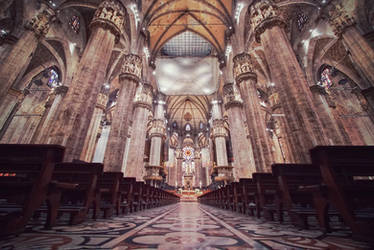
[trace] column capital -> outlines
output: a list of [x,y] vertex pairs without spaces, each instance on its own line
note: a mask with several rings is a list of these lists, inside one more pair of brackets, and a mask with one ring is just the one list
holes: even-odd
[[250,7],[250,24],[254,32],[256,41],[259,43],[261,42],[261,37],[260,39],[261,34],[265,32],[265,30],[271,28],[275,26],[285,27],[287,25],[281,17],[280,18],[280,13],[278,7],[270,0],[263,0],[256,3]]
[[355,25],[355,21],[352,15],[346,11],[342,5],[343,4],[336,4],[329,12],[329,22],[333,29],[336,36],[341,36],[348,27]]
[[48,33],[50,26],[51,21],[55,14],[54,10],[50,8],[46,8],[46,9],[42,11],[35,16],[28,22],[25,24],[25,28],[34,32],[36,37],[39,38],[43,37]]
[[166,128],[164,120],[160,119],[154,119],[152,122],[152,126],[149,133],[150,134],[150,138],[155,137],[165,137],[166,135]]
[[116,0],[105,0],[98,7],[90,24],[90,28],[97,26],[107,29],[114,34],[116,38],[116,42],[119,42],[120,36],[123,31],[125,20],[126,10],[120,1]]
[[232,107],[240,107],[240,109],[243,105],[243,101],[241,97],[234,84],[235,83],[225,83],[223,87],[223,95],[224,105],[226,110],[230,109]]
[[129,55],[125,55],[123,59],[120,77],[120,79],[123,78],[134,80],[136,82],[140,82],[140,81],[142,77],[142,58],[137,55],[133,54],[127,54]]
[[214,139],[220,137],[227,137],[227,133],[226,129],[224,125],[224,120],[222,119],[218,119],[213,121],[212,135]]
[[108,94],[104,92],[100,92],[98,95],[97,100],[95,107],[101,109],[101,110],[105,110],[108,102],[108,98],[109,98]]
[[257,76],[253,69],[253,67],[252,60],[250,55],[246,53],[242,53],[237,55],[233,58],[234,65],[233,68],[233,72],[235,80],[238,85],[240,85],[242,81],[250,79],[252,79],[257,82]]
[[153,91],[153,89],[152,85],[145,83],[144,82],[142,86],[138,86],[141,88],[139,92],[137,90],[137,93],[134,99],[134,107],[142,107],[147,109],[152,112]]

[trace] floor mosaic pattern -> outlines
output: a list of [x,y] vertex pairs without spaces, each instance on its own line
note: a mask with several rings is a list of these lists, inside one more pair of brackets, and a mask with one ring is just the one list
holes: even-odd
[[268,222],[192,202],[182,202],[175,205],[143,211],[120,217],[115,217],[110,220],[103,220],[89,221],[83,224],[75,226],[58,226],[51,230],[45,230],[42,225],[35,223],[29,226],[25,232],[17,237],[13,236],[0,241],[0,250],[27,249],[49,250],[66,249],[113,249],[117,250],[130,249],[251,249],[374,249],[365,243],[351,240],[349,232],[344,231],[327,235],[323,235],[319,230],[299,230],[288,224],[281,225],[277,223]]

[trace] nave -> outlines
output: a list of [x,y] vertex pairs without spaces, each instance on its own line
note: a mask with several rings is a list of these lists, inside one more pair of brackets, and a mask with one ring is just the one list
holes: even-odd
[[299,230],[288,223],[281,224],[274,222],[270,222],[212,207],[194,202],[180,202],[180,203],[138,212],[118,217],[114,217],[110,220],[100,219],[87,221],[82,224],[74,226],[57,226],[50,230],[45,230],[42,225],[35,222],[30,224],[24,233],[17,237],[11,237],[0,242],[0,249],[6,250],[15,249],[37,249],[41,250],[54,249],[113,249],[117,250],[128,249],[332,249],[371,249],[367,244],[351,240],[349,231],[343,229],[329,234],[324,234],[316,229],[304,230]]

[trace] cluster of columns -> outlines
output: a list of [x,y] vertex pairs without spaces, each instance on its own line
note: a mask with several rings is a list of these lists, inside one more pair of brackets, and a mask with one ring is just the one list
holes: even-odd
[[353,17],[350,12],[349,14],[341,3],[335,5],[330,11],[329,15],[330,15],[329,21],[337,37],[341,38],[347,50],[350,52],[352,60],[357,66],[364,79],[366,79],[366,86],[362,86],[362,94],[366,97],[373,111],[374,107],[374,51],[367,41],[360,33],[356,25],[355,19]]
[[[103,87],[106,73],[112,51],[124,29],[126,10],[118,0],[105,0],[99,6],[90,25],[91,34],[70,87],[57,87],[44,108],[46,114],[41,120],[31,140],[32,143],[47,143],[60,144],[66,147],[66,161],[77,159],[91,162],[97,138],[97,134],[109,95]],[[304,74],[285,32],[285,22],[281,17],[278,7],[270,0],[256,2],[250,8],[250,24],[257,42],[263,46],[272,79],[275,85],[269,98],[272,108],[280,106],[282,111],[282,121],[277,123],[277,130],[282,136],[280,144],[286,155],[285,161],[302,163],[309,161],[309,149],[318,144],[327,145],[326,136]],[[234,56],[233,72],[236,83],[225,83],[223,90],[224,104],[228,114],[235,162],[235,175],[228,162],[226,144],[227,132],[218,101],[212,102],[212,137],[215,145],[217,181],[232,181],[234,176],[249,177],[256,171],[268,171],[274,160],[265,122],[261,117],[262,112],[257,90],[257,78],[251,56],[245,52]],[[150,132],[151,144],[150,164],[144,169],[143,153],[147,131],[146,126],[152,110],[153,90],[150,84],[141,83],[143,63],[139,56],[131,54],[125,56],[119,77],[120,89],[104,159],[104,163],[106,171],[121,171],[124,162],[126,143],[129,127],[132,122],[132,131],[125,171],[125,176],[132,176],[139,180],[161,180],[160,172],[163,166],[160,158],[162,145],[165,135],[165,125],[163,100],[159,98]],[[21,72],[27,65],[40,40],[46,35],[55,16],[54,10],[43,4],[41,11],[25,26],[25,31],[8,56],[0,65],[0,107],[3,111],[0,117],[1,136],[12,114],[14,114],[25,96],[23,92],[14,90],[12,86]],[[374,51],[360,33],[351,15],[339,4],[330,13],[330,22],[337,36],[341,38],[367,83],[361,91],[374,109]],[[243,110],[248,125],[250,140],[243,140],[245,132],[242,116]],[[177,162],[181,163],[181,157],[177,158]],[[181,179],[177,172],[177,180]]]
[[[107,69],[114,45],[119,42],[120,37],[124,31],[126,9],[119,0],[106,0],[100,3],[90,24],[91,34],[69,88],[62,86],[55,89],[45,105],[45,112],[32,138],[30,143],[43,143],[58,144],[66,146],[65,161],[77,159],[85,161],[92,161],[98,138],[98,133],[108,100],[108,90],[103,86],[106,76]],[[124,161],[124,156],[129,127],[131,122],[133,123],[133,137],[129,146],[129,156],[126,170],[128,176],[134,176],[139,180],[143,180],[143,162],[144,144],[146,133],[146,126],[152,107],[152,87],[147,84],[141,84],[143,63],[139,56],[131,54],[124,57],[119,82],[121,87],[119,91],[117,102],[112,121],[105,154],[104,163],[106,171],[121,171]],[[54,9],[43,3],[41,11],[25,26],[26,30],[15,45],[7,58],[0,65],[0,106],[9,109],[0,116],[1,127],[5,128],[12,115],[16,113],[24,98],[24,93],[11,88],[20,73],[28,64],[39,42],[48,32],[49,28],[55,17]],[[138,95],[134,94],[138,88]]]

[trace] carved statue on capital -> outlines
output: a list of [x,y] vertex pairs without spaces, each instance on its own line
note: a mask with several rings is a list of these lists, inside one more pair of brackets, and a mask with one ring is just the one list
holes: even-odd
[[337,4],[333,9],[329,11],[329,22],[332,27],[333,27],[335,35],[340,36],[341,36],[348,27],[355,25],[355,21],[352,15],[346,10],[342,4]]
[[278,7],[270,0],[262,0],[251,6],[250,13],[250,24],[254,32],[256,41],[259,42],[261,41],[260,36],[265,30],[272,27],[277,26],[285,27],[285,23],[280,17],[280,13]]
[[123,60],[120,77],[123,77],[132,79],[137,82],[139,82],[142,76],[142,59],[138,55],[130,54],[125,56]]
[[45,9],[34,17],[29,22],[25,24],[25,28],[29,30],[33,31],[38,38],[43,37],[48,33],[50,26],[50,24],[52,20],[55,15],[54,11],[49,9]]
[[227,110],[234,106],[242,107],[243,105],[243,101],[240,95],[240,94],[233,83],[226,83],[223,87],[223,97],[224,103],[226,110]]
[[246,53],[243,53],[236,55],[233,59],[234,64],[233,68],[233,72],[236,83],[239,84],[243,81],[248,79],[252,79],[257,80],[257,76],[254,71],[253,68],[252,60],[250,55]]
[[118,42],[121,34],[123,30],[125,23],[126,10],[120,1],[116,0],[106,0],[101,3],[96,11],[92,21],[90,25],[92,27],[98,25],[106,29],[109,29],[116,37],[116,42]]
[[150,135],[150,137],[165,137],[166,135],[166,129],[165,122],[163,120],[159,119],[154,119],[152,122],[152,126],[149,133]]
[[228,135],[227,131],[224,125],[224,120],[222,119],[218,119],[213,121],[213,125],[212,134],[213,138],[222,137],[227,137]]
[[153,93],[153,89],[152,85],[145,83],[143,83],[140,87],[139,85],[140,91],[137,91],[136,95],[134,99],[134,105],[135,107],[140,106],[152,111]]

